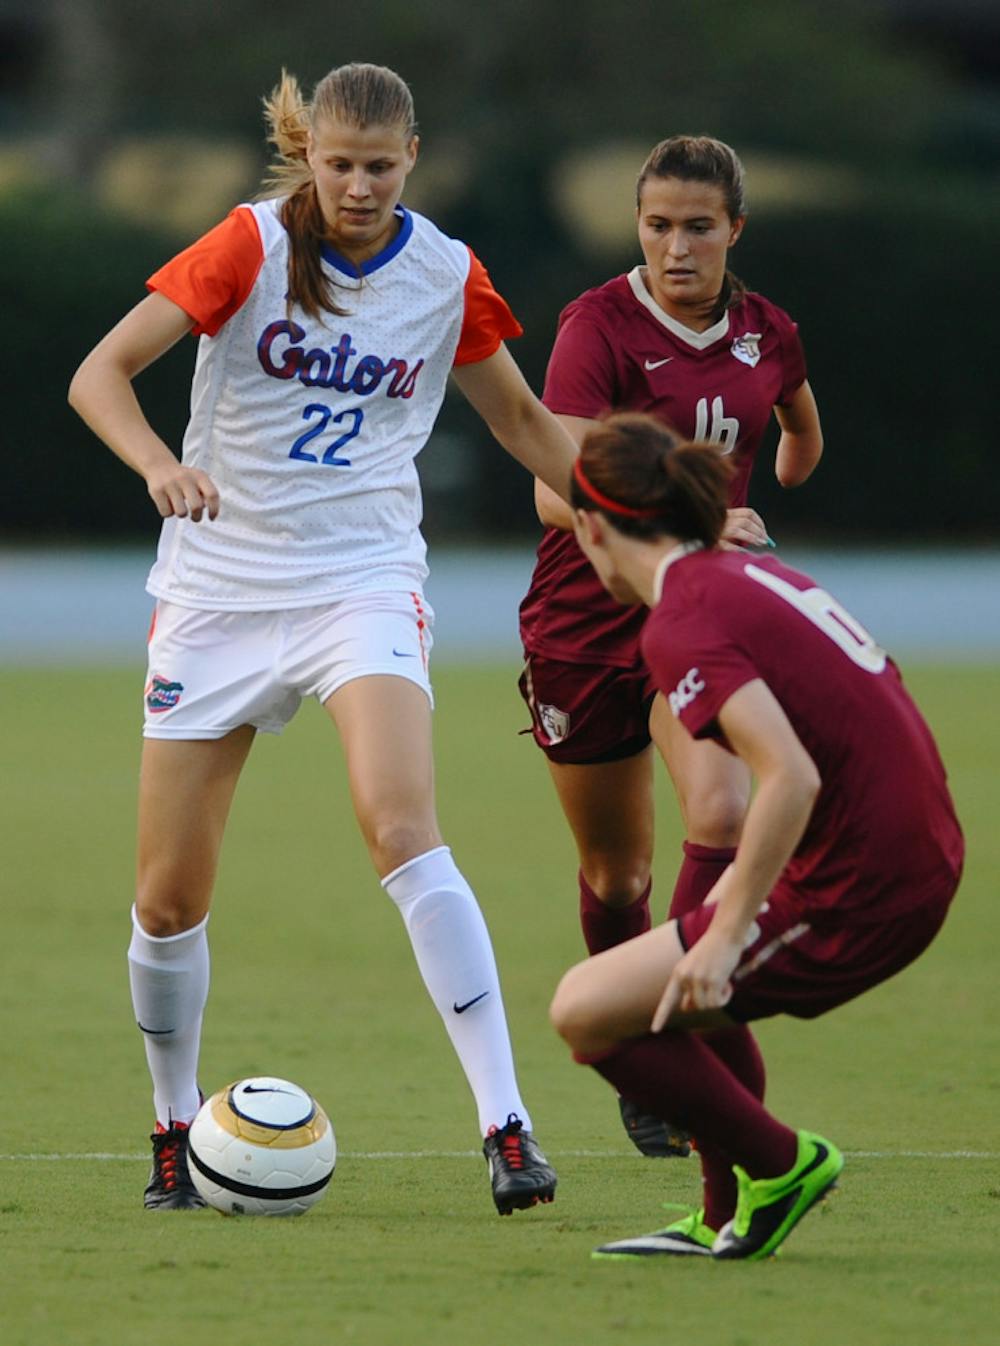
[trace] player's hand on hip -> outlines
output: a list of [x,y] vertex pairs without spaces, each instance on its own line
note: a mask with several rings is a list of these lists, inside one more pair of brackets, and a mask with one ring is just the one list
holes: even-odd
[[651,1032],[659,1032],[666,1026],[674,1013],[723,1008],[731,998],[733,989],[730,979],[740,957],[741,947],[724,937],[712,938],[711,928],[676,964],[651,1020]]
[[756,511],[748,507],[740,507],[727,510],[727,516],[722,535],[723,542],[737,546],[764,547],[768,545],[768,536],[763,520]]
[[150,472],[146,479],[149,493],[162,517],[190,518],[193,522],[200,522],[205,514],[210,519],[215,519],[219,511],[219,493],[212,479],[203,471],[186,467],[175,460],[173,465]]

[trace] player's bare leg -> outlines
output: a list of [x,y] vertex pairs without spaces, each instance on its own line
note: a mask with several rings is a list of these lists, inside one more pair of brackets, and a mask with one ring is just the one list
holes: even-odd
[[337,727],[344,749],[352,800],[361,831],[380,879],[413,858],[442,845],[435,804],[431,705],[423,688],[403,677],[377,675],[354,678],[343,685],[326,700],[325,707]]
[[672,713],[661,694],[656,696],[650,715],[650,731],[674,784],[687,838],[698,845],[715,848],[736,847],[750,800],[751,776],[746,764],[716,743],[692,738]]
[[[654,841],[654,754],[651,746],[636,754],[613,762],[589,764],[560,763],[549,760],[548,766],[564,813],[576,841],[579,859],[580,920],[588,950],[594,955],[645,932],[650,928],[651,869]],[[687,1136],[677,1128],[640,1110],[631,1099],[619,1098],[622,1122],[631,1141],[646,1157],[685,1157],[691,1152]]]
[[353,803],[361,830],[384,888],[400,909],[425,985],[442,1018],[476,1100],[484,1149],[490,1165],[494,1199],[501,1213],[551,1199],[557,1178],[531,1136],[531,1121],[519,1092],[498,975],[489,934],[477,901],[441,838],[435,811],[430,702],[422,688],[402,677],[378,675],[357,678],[341,686],[325,703],[343,742]]
[[218,739],[193,741],[146,739],[143,745],[139,789],[136,911],[143,929],[156,938],[179,934],[202,921],[209,911],[224,831],[239,777],[255,737],[254,728],[245,725]]
[[[684,953],[675,921],[669,921],[632,940],[577,964],[564,975],[558,987],[550,1011],[553,1024],[578,1058],[597,1059],[628,1040],[649,1035],[652,1018],[672,971]],[[722,1010],[674,1013],[669,1028],[720,1027],[733,1022]]]
[[547,762],[560,802],[576,842],[580,864],[581,894],[581,924],[589,952],[598,953],[644,931],[650,927],[649,892],[654,839],[653,752],[651,748],[615,762],[588,764]]
[[[733,1024],[724,1010],[674,1012],[665,1031],[653,1035],[648,1028],[669,976],[684,952],[673,921],[572,968],[561,981],[551,1008],[552,1021],[580,1062],[590,1064],[619,1091],[628,1091],[654,1114],[665,1115],[668,1108],[718,1152],[732,1154],[740,1190],[735,1215],[719,1232],[710,1249],[716,1257],[756,1258],[768,1255],[835,1181],[844,1161],[834,1145],[811,1133],[793,1131],[773,1117],[703,1038],[704,1030],[721,1030]],[[652,1235],[602,1245],[598,1255],[617,1257],[647,1256],[651,1253],[701,1253],[707,1251],[709,1232],[699,1211]]]
[[684,855],[669,907],[670,916],[679,917],[702,903],[735,855],[750,797],[751,776],[744,763],[712,741],[692,739],[675,718],[662,695],[656,695],[651,711],[649,732],[672,777],[685,829]]
[[187,1127],[200,1105],[197,1071],[202,1016],[208,992],[209,960],[206,926],[223,833],[239,775],[252,743],[254,731],[246,726],[216,741],[145,740],[140,772],[137,889],[129,963],[132,998],[153,1082],[156,1125],[152,1138],[154,1153],[153,1168],[145,1195],[146,1207],[156,1209],[192,1209],[204,1204],[192,1186],[187,1168]]

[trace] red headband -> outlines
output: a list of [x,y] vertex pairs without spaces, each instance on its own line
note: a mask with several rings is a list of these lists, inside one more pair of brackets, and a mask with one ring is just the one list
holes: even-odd
[[599,490],[585,477],[579,456],[573,461],[573,477],[585,495],[596,504],[609,513],[635,519],[650,519],[659,516],[660,510],[656,508],[636,508],[614,501]]

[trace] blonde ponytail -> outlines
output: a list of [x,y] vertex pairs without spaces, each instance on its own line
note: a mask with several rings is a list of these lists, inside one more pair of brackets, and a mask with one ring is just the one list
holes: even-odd
[[277,150],[277,159],[271,164],[263,181],[259,199],[264,199],[293,194],[312,182],[312,173],[306,158],[311,122],[311,109],[303,97],[299,83],[295,76],[283,69],[280,81],[263,100],[265,122],[268,130],[267,140]]

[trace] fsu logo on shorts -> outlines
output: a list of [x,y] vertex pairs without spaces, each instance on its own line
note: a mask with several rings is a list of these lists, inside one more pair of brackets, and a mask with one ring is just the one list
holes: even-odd
[[159,675],[153,674],[145,690],[145,699],[148,710],[152,713],[161,713],[171,709],[177,705],[184,690],[183,684],[166,679]]
[[762,334],[747,332],[741,336],[734,339],[731,348],[731,352],[734,357],[751,368],[757,365],[761,357],[759,344]]
[[550,743],[557,743],[562,741],[568,736],[570,728],[570,715],[551,705],[539,703],[537,708],[539,721],[542,728],[547,735]]

